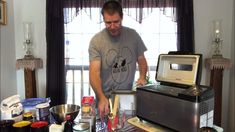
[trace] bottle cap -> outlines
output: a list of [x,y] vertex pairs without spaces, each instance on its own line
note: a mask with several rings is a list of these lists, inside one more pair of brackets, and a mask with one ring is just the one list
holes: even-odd
[[66,115],[66,120],[70,120],[71,119],[71,115]]

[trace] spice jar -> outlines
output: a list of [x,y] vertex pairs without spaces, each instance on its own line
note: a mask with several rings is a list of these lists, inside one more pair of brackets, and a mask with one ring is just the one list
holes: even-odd
[[25,112],[23,115],[23,120],[26,121],[32,121],[33,119],[33,113],[31,112]]

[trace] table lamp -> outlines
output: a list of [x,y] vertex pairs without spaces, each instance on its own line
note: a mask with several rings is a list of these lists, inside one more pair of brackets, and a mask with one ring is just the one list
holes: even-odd
[[213,28],[214,26],[213,31],[213,35],[214,33],[213,38],[214,52],[212,57],[215,58],[222,58],[221,50],[222,46],[222,42],[223,40],[221,38],[222,33],[221,26],[221,22],[223,21],[219,20],[215,20],[214,22],[213,20]]
[[28,58],[33,58],[32,49],[32,23],[30,22],[25,22],[23,23],[24,37],[24,50],[26,51],[26,55],[23,57]]

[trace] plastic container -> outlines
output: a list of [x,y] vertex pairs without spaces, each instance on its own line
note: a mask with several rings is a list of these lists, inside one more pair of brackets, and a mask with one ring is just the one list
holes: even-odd
[[49,113],[50,106],[48,102],[44,103],[43,103],[36,105],[36,119],[39,121],[49,121],[49,119],[50,111]]
[[17,122],[13,124],[13,128],[14,132],[30,132],[30,126],[31,122],[29,121],[20,121],[18,122]]
[[46,121],[35,121],[37,122],[33,122],[31,125],[31,132],[49,132],[49,129],[48,124],[50,124]]
[[51,124],[49,127],[49,132],[64,132],[64,125],[55,124]]
[[36,120],[37,108],[35,107],[39,104],[48,103],[50,102],[50,98],[28,98],[21,101],[21,102],[23,106],[24,112],[32,112],[33,121]]

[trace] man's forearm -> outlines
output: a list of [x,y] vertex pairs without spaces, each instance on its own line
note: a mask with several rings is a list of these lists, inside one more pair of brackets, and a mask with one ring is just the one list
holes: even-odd
[[146,79],[147,70],[148,68],[146,59],[143,57],[139,58],[138,57],[138,62],[139,70],[140,78],[142,79]]
[[96,72],[91,70],[90,73],[89,78],[90,76],[90,83],[92,87],[92,88],[94,91],[98,99],[102,98],[104,95],[102,87],[102,82],[99,76],[99,72]]
[[99,61],[91,61],[90,64],[89,71],[89,75],[90,83],[98,99],[102,98],[104,95],[102,87],[102,81],[100,77],[100,68],[101,62]]

